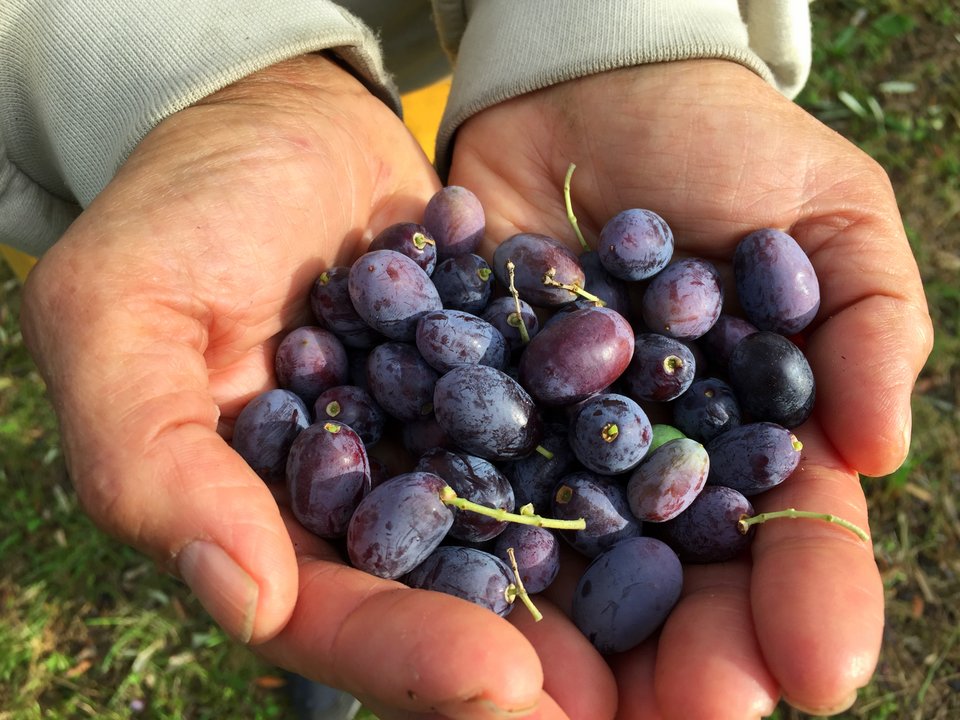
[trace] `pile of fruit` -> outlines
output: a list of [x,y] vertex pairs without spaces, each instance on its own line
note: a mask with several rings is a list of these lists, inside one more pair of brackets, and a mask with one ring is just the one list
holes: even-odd
[[725,288],[717,268],[705,259],[674,256],[674,235],[664,219],[648,209],[626,209],[605,223],[594,251],[583,240],[570,204],[571,165],[564,188],[568,217],[583,249],[579,254],[545,234],[520,233],[502,241],[489,263],[475,253],[486,229],[483,209],[475,195],[461,186],[444,187],[427,203],[422,223],[406,222],[387,227],[350,266],[327,268],[315,281],[308,299],[317,323],[292,330],[280,343],[275,360],[277,388],[254,397],[237,417],[231,444],[266,483],[286,483],[293,513],[308,530],[341,546],[346,561],[361,570],[419,588],[450,593],[506,616],[519,600],[537,615],[531,595],[545,590],[558,574],[561,543],[590,558],[572,600],[573,621],[601,652],[623,652],[659,629],[680,596],[683,563],[721,562],[746,552],[756,524],[772,517],[816,516],[791,509],[756,516],[750,498],[787,480],[801,460],[802,445],[792,431],[811,415],[815,394],[814,374],[795,341],[817,314],[820,298],[815,270],[798,244],[784,232],[764,227],[741,239],[732,258],[735,288]]

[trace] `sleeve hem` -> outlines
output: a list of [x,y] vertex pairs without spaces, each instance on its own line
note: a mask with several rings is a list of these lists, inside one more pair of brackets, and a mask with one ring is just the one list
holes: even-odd
[[[646,64],[693,59],[724,59],[743,65],[788,96],[800,89],[781,85],[781,75],[753,48],[754,35],[763,39],[762,47],[797,45],[795,65],[809,67],[809,52],[803,53],[804,37],[809,47],[809,31],[805,0],[789,0],[795,13],[753,13],[754,24],[748,25],[740,11],[749,12],[754,3],[734,0],[611,0],[601,6],[576,0],[478,0],[472,4],[445,0],[437,2],[439,31],[451,33],[444,41],[456,63],[450,97],[437,138],[436,163],[442,177],[448,174],[456,131],[469,117],[499,102],[565,81],[610,70]],[[803,67],[791,68],[793,80],[806,77]],[[779,45],[765,34],[779,30]]]
[[[266,4],[251,0],[229,3],[176,3],[177,13],[171,12],[171,5],[139,0],[102,0],[96,4],[76,0],[24,0],[16,5],[0,30],[0,142],[7,153],[0,157],[0,207],[17,215],[26,226],[11,231],[31,240],[3,237],[7,243],[36,253],[52,244],[73,217],[101,191],[142,138],[165,117],[258,70],[305,53],[332,50],[371,91],[399,115],[401,107],[396,88],[383,63],[378,39],[366,25],[335,3],[327,0],[281,0]],[[36,214],[42,208],[53,215]]]

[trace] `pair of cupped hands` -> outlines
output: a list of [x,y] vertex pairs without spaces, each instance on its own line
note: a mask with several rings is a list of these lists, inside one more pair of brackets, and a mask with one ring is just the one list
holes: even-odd
[[[824,715],[847,708],[875,669],[884,621],[883,590],[871,546],[834,524],[780,520],[759,528],[749,560],[685,568],[683,596],[659,635],[626,654],[602,658],[572,624],[565,613],[580,564],[572,558],[547,596],[535,599],[546,619],[537,624],[521,607],[506,620],[454,597],[407,588],[349,568],[327,543],[308,534],[224,439],[244,402],[273,384],[272,355],[283,332],[311,321],[305,298],[321,269],[353,261],[371,235],[397,221],[418,220],[441,180],[401,121],[346,71],[324,56],[311,54],[257,73],[166,119],[147,135],[112,180],[33,270],[24,292],[23,330],[59,417],[68,471],[85,510],[103,530],[134,546],[186,581],[217,623],[268,661],[353,693],[383,718],[743,719],[769,714],[781,697],[805,711]],[[920,279],[887,177],[879,166],[745,68],[727,61],[695,60],[612,71],[550,87],[484,110],[461,126],[448,182],[473,189],[486,209],[485,255],[515,231],[542,232],[577,246],[563,210],[562,184],[569,162],[577,162],[573,203],[588,241],[614,213],[633,206],[654,209],[672,224],[679,252],[725,262],[740,236],[767,225],[790,231],[810,256],[822,286],[822,308],[805,348],[819,383],[814,417],[796,431],[804,444],[804,462],[790,481],[758,498],[758,511],[793,507],[832,513],[867,528],[867,510],[858,472],[875,477],[898,468],[909,448],[912,386],[931,348],[932,332]]]

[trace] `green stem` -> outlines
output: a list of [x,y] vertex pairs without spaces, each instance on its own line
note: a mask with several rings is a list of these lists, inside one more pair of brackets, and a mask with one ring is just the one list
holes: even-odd
[[581,518],[574,520],[564,520],[548,518],[533,514],[522,514],[512,513],[500,508],[492,508],[475,503],[464,498],[459,497],[451,487],[447,486],[440,493],[440,498],[443,503],[461,510],[472,512],[489,517],[502,522],[508,522],[564,530],[583,530],[586,526],[585,520]]
[[423,250],[426,245],[435,245],[435,241],[422,233],[418,232],[415,232],[412,238],[413,245],[419,250]]
[[566,173],[564,184],[564,195],[567,217],[576,235],[581,246],[584,251],[589,251],[590,247],[585,240],[579,228],[577,219],[572,209],[571,194],[571,181],[573,173],[576,167],[575,163],[570,163]]
[[535,448],[536,452],[537,452],[548,460],[552,460],[554,456],[554,453],[541,445],[539,445]]
[[516,582],[507,587],[507,597],[508,601],[512,602],[518,597],[531,614],[536,623],[543,619],[543,615],[532,601],[523,584],[515,554],[513,547],[508,547],[507,552]]
[[614,423],[607,423],[601,431],[601,438],[604,442],[611,443],[615,441],[619,435],[619,427]]
[[512,260],[507,260],[506,267],[508,273],[509,285],[509,290],[514,300],[515,308],[515,312],[518,319],[518,328],[523,343],[526,344],[530,342],[530,336],[524,321],[520,301],[519,294],[515,286],[515,265]]
[[603,300],[576,284],[569,284],[560,282],[555,280],[556,269],[552,268],[543,275],[542,280],[543,284],[552,287],[561,288],[580,296],[588,300],[598,307],[603,307],[607,304]]
[[843,527],[856,535],[865,542],[869,540],[868,534],[856,524],[832,514],[798,510],[791,508],[782,510],[763,513],[753,516],[744,516],[740,518],[737,524],[738,529],[741,534],[746,534],[750,526],[763,523],[768,520],[784,518],[789,519],[819,519]]

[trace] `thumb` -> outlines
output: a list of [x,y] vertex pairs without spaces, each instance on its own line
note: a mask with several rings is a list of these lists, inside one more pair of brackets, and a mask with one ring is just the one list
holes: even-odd
[[172,571],[181,576],[216,622],[239,642],[256,644],[276,635],[286,625],[297,597],[297,567],[293,548],[271,491],[221,439],[207,427],[184,424],[157,437],[153,443],[159,457],[147,461],[153,471],[156,490],[130,494],[128,502],[133,513],[116,510],[113,522],[148,507],[154,522],[121,528],[121,532],[135,530],[131,541],[161,561]]
[[152,279],[141,278],[142,293],[124,293],[122,281],[90,283],[77,258],[54,247],[35,268],[25,285],[22,324],[25,341],[48,385],[48,392],[59,419],[67,469],[85,510],[99,527],[150,556],[162,567],[181,576],[224,630],[242,642],[259,642],[276,634],[286,624],[297,598],[297,566],[293,548],[271,491],[216,432],[219,411],[208,388],[208,371],[201,349],[207,344],[207,327],[189,312],[188,301],[146,287]]

